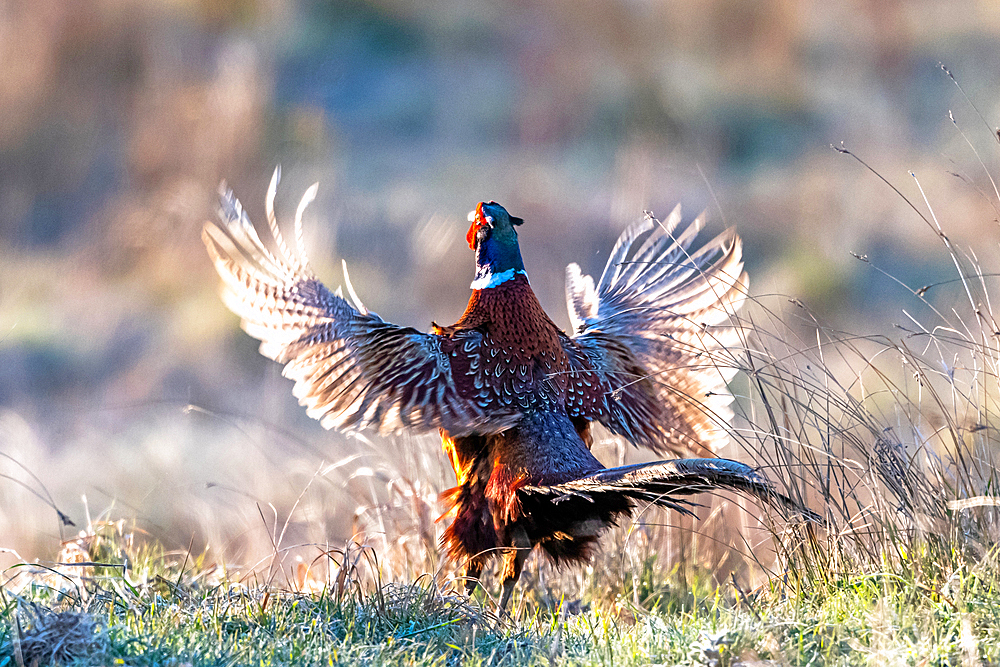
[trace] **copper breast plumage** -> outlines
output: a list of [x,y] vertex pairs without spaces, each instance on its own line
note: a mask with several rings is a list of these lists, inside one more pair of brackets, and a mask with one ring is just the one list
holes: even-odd
[[471,355],[456,347],[452,367],[462,379],[457,382],[460,390],[484,406],[496,404],[522,409],[550,409],[565,405],[568,397],[579,392],[574,386],[570,360],[562,345],[561,332],[544,311],[523,275],[519,275],[499,286],[474,292],[462,317],[451,327],[437,327],[436,331],[457,340],[463,332],[477,331],[482,333],[481,345]]

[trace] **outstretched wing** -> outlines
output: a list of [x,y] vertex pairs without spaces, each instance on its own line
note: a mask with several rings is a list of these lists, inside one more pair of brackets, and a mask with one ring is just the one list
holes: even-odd
[[375,429],[384,434],[407,429],[422,431],[442,428],[457,436],[471,432],[489,433],[509,427],[518,416],[510,410],[476,401],[455,380],[471,383],[470,371],[486,366],[478,362],[482,335],[472,330],[447,338],[388,323],[365,308],[355,294],[345,270],[345,283],[354,305],[343,299],[340,288],[333,294],[312,273],[302,247],[300,228],[303,209],[315,197],[316,185],[306,192],[299,206],[295,224],[297,254],[291,253],[280,232],[272,209],[279,174],[277,169],[268,192],[266,211],[276,251],[268,250],[230,189],[222,188],[219,221],[206,223],[202,238],[224,283],[224,299],[228,307],[241,317],[244,330],[261,341],[260,353],[285,365],[283,374],[295,382],[293,393],[311,416],[321,421],[324,427],[348,430]]
[[790,510],[810,520],[819,521],[818,515],[778,492],[768,480],[751,467],[728,459],[710,458],[706,459],[683,459],[631,465],[597,471],[575,480],[544,486],[523,486],[518,491],[527,497],[546,498],[556,505],[566,504],[567,512],[573,504],[581,502],[609,505],[610,496],[651,503],[688,513],[692,504],[686,497],[697,493],[730,490],[739,492],[779,508]]
[[728,441],[726,427],[732,417],[727,381],[735,374],[735,364],[726,362],[725,350],[739,340],[728,320],[741,305],[747,286],[739,237],[730,229],[694,251],[689,249],[704,223],[704,214],[687,226],[682,225],[679,205],[662,224],[648,213],[643,221],[627,229],[618,240],[597,286],[575,263],[567,266],[567,300],[574,336],[563,341],[575,372],[571,374],[570,416],[599,422],[638,445],[679,455],[712,455]]

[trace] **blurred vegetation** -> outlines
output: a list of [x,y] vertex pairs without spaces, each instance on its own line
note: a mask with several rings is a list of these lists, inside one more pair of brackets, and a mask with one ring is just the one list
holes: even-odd
[[[465,213],[479,200],[496,199],[529,221],[522,233],[525,260],[536,291],[557,322],[564,324],[563,269],[570,260],[598,272],[618,232],[647,208],[662,212],[681,200],[691,216],[706,207],[716,228],[735,224],[744,238],[753,292],[796,296],[834,326],[872,331],[908,321],[900,311],[908,292],[879,273],[883,269],[914,289],[950,274],[949,257],[927,252],[939,239],[871,174],[827,146],[844,142],[920,203],[908,169],[916,172],[955,244],[993,248],[997,214],[986,177],[961,129],[996,174],[992,137],[936,63],[948,64],[990,124],[998,117],[999,50],[1000,12],[988,2],[685,2],[586,0],[539,2],[248,0],[10,0],[0,14],[0,453],[0,545],[31,561],[73,535],[40,494],[80,525],[127,516],[179,549],[189,544],[250,565],[269,552],[272,527],[289,516],[288,541],[322,543],[351,536],[360,507],[386,502],[385,481],[419,455],[431,489],[450,486],[433,439],[387,443],[324,433],[297,405],[277,366],[260,357],[217,298],[217,281],[199,240],[200,224],[213,213],[216,187],[226,178],[260,221],[264,189],[275,162],[285,165],[278,209],[289,212],[308,183],[321,181],[320,199],[306,220],[308,246],[321,276],[338,283],[340,257],[351,263],[353,282],[366,303],[389,320],[417,326],[458,317],[464,306],[473,263],[463,241]],[[930,289],[928,302],[947,311],[956,291]],[[610,443],[601,453],[609,462],[621,453]],[[20,559],[0,552],[0,565]]]

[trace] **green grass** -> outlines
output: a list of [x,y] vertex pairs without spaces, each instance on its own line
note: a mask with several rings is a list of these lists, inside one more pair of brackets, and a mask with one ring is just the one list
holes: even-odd
[[995,664],[1000,658],[1000,587],[995,550],[975,567],[952,571],[937,588],[928,588],[920,575],[931,563],[899,571],[802,580],[789,577],[741,597],[730,587],[712,586],[709,573],[699,573],[686,587],[679,585],[676,570],[662,574],[653,555],[644,562],[635,579],[641,583],[644,605],[633,604],[633,591],[623,589],[595,599],[581,610],[579,604],[558,604],[554,610],[527,600],[513,620],[494,617],[492,602],[448,591],[428,575],[409,584],[364,585],[356,572],[314,593],[297,593],[210,567],[182,555],[166,555],[111,529],[88,542],[104,554],[104,563],[123,563],[123,567],[20,566],[9,571],[0,609],[0,664],[161,665],[307,665],[353,664],[420,665],[609,665],[698,664],[723,666],[759,660],[792,665],[908,664],[912,665]]

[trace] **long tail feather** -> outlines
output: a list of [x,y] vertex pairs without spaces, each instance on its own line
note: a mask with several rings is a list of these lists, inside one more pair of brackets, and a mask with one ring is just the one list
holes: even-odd
[[608,495],[625,497],[635,501],[652,503],[690,514],[690,507],[694,504],[687,497],[698,493],[725,490],[737,491],[780,509],[789,510],[811,521],[819,521],[819,516],[776,490],[769,480],[752,468],[736,461],[718,458],[682,459],[639,464],[600,470],[577,479],[556,484],[521,487],[521,493],[549,496],[554,504],[577,497],[599,504]]

